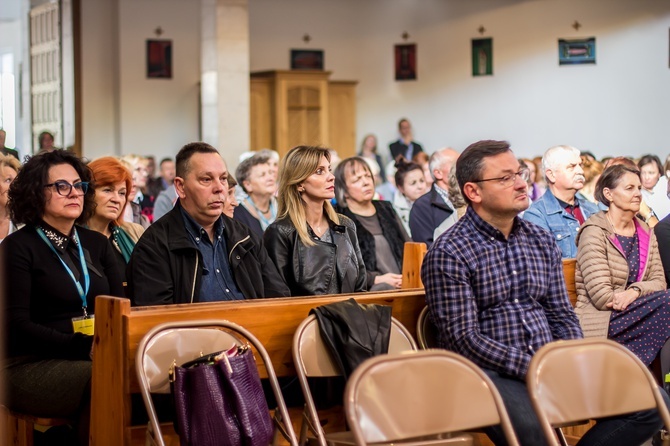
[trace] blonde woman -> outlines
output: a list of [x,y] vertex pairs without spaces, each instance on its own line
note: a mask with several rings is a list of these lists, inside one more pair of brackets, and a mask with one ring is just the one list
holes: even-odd
[[[138,155],[128,154],[119,159],[131,173],[132,181],[132,186],[127,195],[129,205],[126,208],[123,215],[123,220],[139,224],[146,229],[151,224],[153,216],[153,198],[145,196],[143,191],[146,191],[148,172],[147,168],[148,162],[146,158]],[[145,211],[145,208],[150,205],[150,209]]]
[[290,150],[280,164],[279,174],[278,219],[268,227],[263,236],[268,253],[294,296],[347,293],[365,291],[366,273],[358,242],[354,223],[348,218],[335,212],[330,202],[335,196],[334,176],[331,169],[331,159],[329,149],[309,146],[299,146]]
[[10,185],[16,177],[21,166],[19,160],[12,156],[0,154],[0,244],[5,237],[17,230],[17,228],[11,220],[8,206],[7,208],[9,194],[8,194]]

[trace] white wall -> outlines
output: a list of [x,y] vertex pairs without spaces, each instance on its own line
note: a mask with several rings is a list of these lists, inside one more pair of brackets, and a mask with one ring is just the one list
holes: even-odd
[[[7,132],[7,140],[6,142],[8,147],[20,147],[21,133],[20,121],[18,120],[20,113],[19,102],[20,104],[20,97],[18,92],[19,72],[18,68],[22,58],[21,33],[20,35],[21,24],[19,19],[12,20],[0,21],[0,57],[7,55],[11,55],[13,66],[5,68],[0,61],[0,72],[6,71],[14,76],[14,96],[15,105],[14,114],[15,120],[8,119],[7,122],[0,122],[0,127],[4,128]],[[2,104],[4,109],[6,104]]]
[[120,154],[119,139],[118,80],[119,76],[118,51],[118,8],[116,0],[94,0],[81,3],[81,55],[82,65],[81,76],[82,152],[88,159],[94,159],[100,156]]
[[[408,116],[414,126],[416,139],[430,152],[447,144],[461,150],[478,139],[509,139],[518,155],[533,156],[556,144],[570,144],[602,156],[616,154],[639,155],[650,151],[664,157],[670,152],[670,70],[668,66],[668,29],[670,25],[670,3],[666,0],[539,0],[532,1],[494,0],[464,1],[458,0],[255,0],[250,2],[251,70],[288,69],[290,48],[325,49],[325,69],[333,71],[332,78],[358,80],[358,140],[367,132],[377,133],[381,147],[396,137],[397,119]],[[557,38],[596,37],[597,65],[558,66]],[[418,81],[394,82],[393,45],[402,42],[403,30],[418,47]],[[481,24],[487,29],[483,37],[493,37],[494,77],[471,77],[470,39],[481,37],[477,30]],[[570,25],[577,19],[584,26],[577,32]],[[314,39],[307,45],[301,39],[306,32]]]
[[18,148],[21,158],[31,152],[31,126],[30,119],[31,115],[30,92],[30,65],[28,47],[27,19],[29,4],[28,0],[5,0],[2,4],[0,15],[0,55],[12,54],[14,66],[12,70],[14,75],[14,86],[15,114],[14,129],[7,128],[7,146]]
[[[198,106],[200,71],[200,9],[198,0],[88,0],[82,3],[82,49],[83,71],[82,77],[83,103],[83,154],[91,159],[102,155],[127,153],[152,154],[157,157],[174,156],[180,147],[199,138]],[[146,79],[146,39],[157,38],[153,31],[160,26],[164,32],[159,38],[173,40],[173,79]]]
[[[357,139],[369,132],[377,133],[382,147],[395,138],[398,118],[407,116],[414,124],[416,138],[430,152],[448,144],[462,151],[469,143],[483,138],[508,139],[520,156],[540,155],[549,146],[561,143],[573,145],[600,155],[656,153],[664,158],[669,152],[670,70],[668,66],[668,29],[670,25],[670,3],[666,0],[365,0],[249,0],[251,70],[288,69],[290,48],[325,49],[326,69],[333,71],[332,78],[358,80]],[[82,28],[83,150],[88,158],[115,153],[173,155],[181,145],[198,138],[198,83],[200,79],[200,2],[196,0],[89,0],[82,2]],[[174,76],[172,80],[150,80],[145,77],[145,42],[159,25],[174,42]],[[557,38],[591,37],[597,38],[597,65],[558,66]],[[418,47],[418,81],[395,82],[393,76],[393,45],[401,42],[403,30]],[[487,29],[483,37],[494,37],[494,77],[471,77],[470,39],[480,37],[477,29],[481,24]],[[570,26],[576,19],[584,26],[577,32]],[[306,32],[314,39],[307,45],[301,39]]]

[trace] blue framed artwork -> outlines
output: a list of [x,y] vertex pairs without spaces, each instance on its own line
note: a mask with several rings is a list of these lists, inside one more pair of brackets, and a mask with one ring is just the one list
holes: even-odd
[[559,65],[586,64],[596,64],[596,56],[595,37],[580,39],[558,39],[559,57]]

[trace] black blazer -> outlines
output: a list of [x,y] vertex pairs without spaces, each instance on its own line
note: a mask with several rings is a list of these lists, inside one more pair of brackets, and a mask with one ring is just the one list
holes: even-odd
[[[393,160],[396,160],[399,155],[405,156],[406,152],[407,152],[408,146],[399,140],[394,142],[389,145],[389,149]],[[407,161],[409,161],[418,153],[424,151],[421,145],[414,141],[412,141],[413,150],[412,151],[411,158]]]

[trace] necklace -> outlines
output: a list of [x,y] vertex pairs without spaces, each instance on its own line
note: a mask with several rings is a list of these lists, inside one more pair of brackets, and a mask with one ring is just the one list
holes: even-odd
[[[615,235],[620,235],[625,236],[625,235],[618,232],[610,216],[609,212],[607,212],[606,215],[606,217]],[[624,229],[625,231],[625,228]]]
[[[45,228],[38,224],[38,227],[50,241],[60,249],[64,249],[65,244],[68,240],[68,237],[61,234],[50,228]],[[78,239],[76,236],[72,236],[72,240],[78,245]]]
[[247,199],[252,205],[256,211],[260,213],[266,214],[270,211],[271,203],[271,199],[268,203],[268,206],[266,210],[262,210],[259,208],[251,197],[247,197]]
[[[260,221],[262,229],[265,230],[271,223],[275,221],[277,212],[276,202],[277,201],[271,198],[268,206],[267,210],[264,211],[258,208],[253,200],[249,196],[245,198],[245,201],[255,209]],[[270,213],[270,217],[269,218],[264,215]]]

